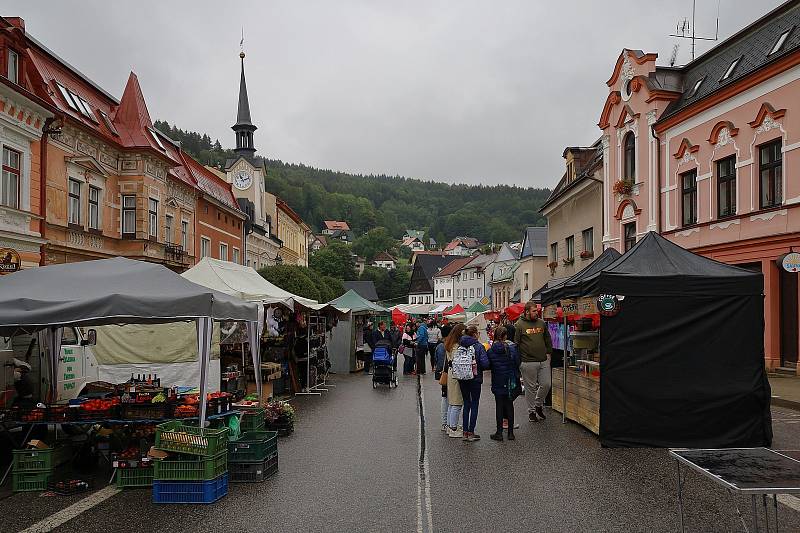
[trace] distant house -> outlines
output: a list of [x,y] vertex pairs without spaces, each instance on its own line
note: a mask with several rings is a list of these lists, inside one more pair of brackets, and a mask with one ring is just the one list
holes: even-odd
[[409,258],[409,262],[413,267],[418,257],[425,255],[434,256],[438,256],[440,257],[448,255],[441,251],[428,251],[425,250],[421,251],[414,251],[410,259]]
[[501,310],[510,305],[515,299],[515,274],[519,266],[519,257],[516,251],[514,251],[508,243],[504,242],[498,252],[494,262],[494,266],[490,280],[492,305],[494,310]]
[[456,272],[453,283],[454,295],[453,304],[461,304],[465,309],[477,301],[488,306],[491,302],[491,290],[490,283],[494,269],[494,264],[497,254],[477,255],[469,258],[469,262]]
[[433,251],[437,250],[439,249],[437,241],[434,238],[430,237],[429,240],[428,246],[428,250]]
[[519,252],[519,267],[515,273],[513,301],[518,301],[524,303],[530,300],[536,291],[540,287],[549,279],[550,275],[547,265],[548,261],[548,227],[527,227],[524,233],[522,242]]
[[421,240],[421,242],[424,238],[424,233],[426,233],[422,230],[407,229],[405,233],[404,238],[416,238]]
[[362,274],[366,266],[366,259],[363,257],[355,255],[353,255],[353,256],[355,267],[360,276],[360,274]]
[[350,244],[354,241],[354,233],[349,230],[338,229],[334,231],[328,235],[329,239],[336,240]]
[[447,304],[451,305],[455,302],[454,297],[455,291],[454,284],[456,277],[458,271],[472,261],[473,257],[453,257],[452,261],[433,276],[434,303],[439,304]]
[[376,255],[373,261],[373,266],[382,268],[392,270],[396,268],[396,261],[391,255],[386,252],[381,252]]
[[323,228],[321,233],[325,235],[333,235],[337,231],[350,231],[349,225],[343,221],[327,221],[327,220],[323,222]]
[[377,302],[379,298],[373,281],[345,281],[343,283],[345,290],[353,290],[363,298],[372,302]]
[[415,260],[410,282],[408,298],[408,304],[434,304],[434,286],[433,282],[434,276],[458,257],[454,256],[438,255],[425,253],[417,256]]
[[316,252],[328,245],[327,235],[313,235],[310,243],[309,247],[312,252]]
[[456,237],[447,244],[444,250],[447,255],[462,256],[471,256],[476,251],[477,251],[480,245],[479,241],[475,238],[469,237]]
[[419,252],[425,250],[425,246],[423,242],[420,238],[416,237],[405,237],[402,242],[402,245],[412,250],[412,252]]

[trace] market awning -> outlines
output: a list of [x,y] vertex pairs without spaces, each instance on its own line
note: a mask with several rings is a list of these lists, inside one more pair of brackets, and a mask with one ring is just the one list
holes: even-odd
[[466,312],[471,313],[482,313],[487,310],[487,306],[485,306],[479,301],[474,301],[466,310]]
[[278,303],[293,309],[295,303],[308,307],[318,305],[317,301],[293,294],[270,283],[251,267],[217,259],[206,257],[181,275],[185,278],[202,286],[211,288],[246,301],[268,304]]
[[33,331],[46,327],[73,325],[92,325],[142,323],[162,323],[208,317],[216,320],[253,321],[258,319],[258,306],[215,290],[195,284],[161,265],[123,258],[116,258],[55,265],[23,270],[3,277],[0,293],[0,334],[9,335],[18,330]]
[[443,312],[444,316],[450,317],[452,315],[464,314],[465,310],[464,309],[460,304],[457,304],[451,308],[450,309]]
[[353,313],[364,312],[387,313],[388,309],[367,300],[351,289],[341,296],[329,302],[327,304],[341,310],[346,309]]
[[587,266],[572,276],[555,285],[543,290],[541,294],[541,305],[548,305],[559,301],[566,298],[576,298],[595,294],[595,282],[588,282],[587,280],[594,279],[593,276],[616,261],[621,255],[618,251],[613,248],[608,248]]
[[439,304],[431,309],[428,314],[438,314],[442,313],[448,308],[448,304]]

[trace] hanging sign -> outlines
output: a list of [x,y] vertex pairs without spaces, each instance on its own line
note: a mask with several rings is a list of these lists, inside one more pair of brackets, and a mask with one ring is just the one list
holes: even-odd
[[597,298],[596,305],[597,309],[602,316],[610,317],[615,316],[620,312],[620,300],[616,295],[602,294]]
[[785,255],[784,255],[781,261],[782,268],[786,271],[795,273],[800,272],[800,253],[796,252],[791,252]]
[[552,320],[557,318],[557,304],[552,304],[544,307],[542,313],[543,318]]
[[19,254],[16,250],[9,248],[0,248],[0,274],[12,273],[20,270],[21,262]]
[[563,299],[561,303],[564,314],[568,316],[586,315],[595,314],[596,312],[596,306],[595,301],[591,298],[580,298],[578,299]]

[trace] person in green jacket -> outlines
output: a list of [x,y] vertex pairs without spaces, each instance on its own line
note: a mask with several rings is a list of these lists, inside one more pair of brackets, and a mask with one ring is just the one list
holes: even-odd
[[524,384],[525,397],[528,408],[529,420],[535,422],[546,418],[543,409],[543,402],[551,387],[551,376],[550,365],[552,353],[552,343],[547,324],[539,318],[536,303],[528,302],[525,306],[524,314],[515,324],[514,342],[517,346],[520,356],[521,364],[520,368]]

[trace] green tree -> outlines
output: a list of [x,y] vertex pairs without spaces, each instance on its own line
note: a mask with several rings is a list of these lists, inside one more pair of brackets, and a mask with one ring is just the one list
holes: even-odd
[[334,241],[327,246],[312,254],[309,258],[309,267],[321,275],[334,277],[343,280],[353,280],[357,277],[354,263],[350,248],[346,244]]
[[354,241],[353,246],[353,251],[359,255],[364,257],[369,264],[378,253],[389,251],[395,246],[396,242],[385,227],[377,227],[370,230],[365,234]]
[[325,282],[329,289],[331,297],[331,300],[337,298],[342,295],[346,292],[342,280],[329,276],[321,276],[321,279]]
[[260,275],[273,284],[293,294],[319,301],[320,297],[319,291],[315,283],[309,275],[309,268],[292,265],[276,265],[272,266],[264,267],[258,271]]

